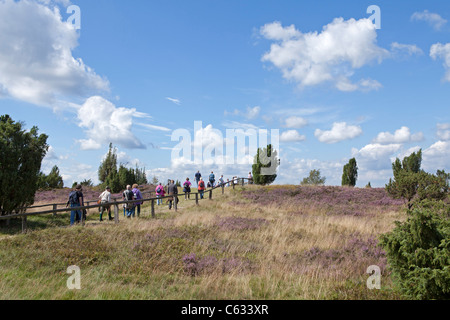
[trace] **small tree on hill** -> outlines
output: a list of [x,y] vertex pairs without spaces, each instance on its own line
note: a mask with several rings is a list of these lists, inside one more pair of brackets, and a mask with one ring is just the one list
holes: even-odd
[[301,185],[324,185],[326,180],[326,177],[321,177],[320,170],[311,170],[308,177],[304,178],[301,183]]
[[348,164],[345,165],[343,169],[342,182],[342,186],[349,186],[353,187],[356,186],[356,182],[358,177],[358,170],[357,163],[355,158],[351,158],[353,159],[350,159]]
[[38,182],[38,189],[62,189],[64,186],[63,178],[60,174],[59,168],[55,165],[52,169],[48,176],[44,174],[45,173],[40,172]]
[[253,182],[258,185],[268,185],[274,182],[277,176],[276,172],[279,165],[277,155],[277,151],[272,149],[272,145],[269,144],[266,148],[259,148],[257,153],[254,159],[254,163],[252,167]]

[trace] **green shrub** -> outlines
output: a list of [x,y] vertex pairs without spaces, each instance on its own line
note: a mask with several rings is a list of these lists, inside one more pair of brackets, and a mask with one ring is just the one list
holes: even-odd
[[450,223],[447,215],[436,212],[429,202],[423,206],[419,206],[408,212],[409,217],[405,223],[397,222],[396,228],[391,232],[381,236],[380,243],[385,249],[390,267],[396,283],[405,295],[414,299],[450,299]]

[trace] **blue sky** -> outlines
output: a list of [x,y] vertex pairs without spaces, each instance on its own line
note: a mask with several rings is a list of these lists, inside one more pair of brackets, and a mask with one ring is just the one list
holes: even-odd
[[[27,129],[36,124],[40,131],[49,135],[50,149],[41,169],[48,174],[53,165],[58,165],[67,186],[88,178],[97,183],[97,169],[111,142],[116,146],[121,163],[146,168],[148,178],[184,180],[198,170],[205,174],[211,170],[228,178],[247,175],[252,164],[223,164],[215,160],[198,163],[181,153],[175,158],[172,151],[179,141],[171,136],[177,129],[185,129],[195,138],[194,121],[201,121],[204,141],[194,141],[205,148],[223,149],[227,129],[278,129],[280,133],[279,151],[281,162],[277,183],[297,184],[313,169],[320,169],[330,185],[339,185],[343,165],[356,156],[359,168],[358,186],[363,187],[370,181],[373,186],[383,186],[392,175],[391,162],[421,148],[424,153],[423,168],[430,172],[450,168],[450,5],[445,1],[240,1],[136,1],[0,0],[0,114],[10,114],[14,120],[25,122]],[[366,10],[371,4],[380,7],[381,29],[377,29]],[[80,10],[80,30],[68,23],[71,14],[66,9],[75,4]],[[243,160],[254,156],[245,147]]]

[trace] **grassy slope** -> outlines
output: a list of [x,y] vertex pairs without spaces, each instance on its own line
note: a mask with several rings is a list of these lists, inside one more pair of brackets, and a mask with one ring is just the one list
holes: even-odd
[[[400,208],[382,213],[372,206],[365,215],[332,215],[319,204],[306,203],[299,212],[299,205],[289,199],[262,206],[248,198],[243,197],[239,187],[234,192],[230,187],[223,196],[217,189],[212,201],[203,199],[197,208],[194,201],[186,201],[181,197],[179,213],[169,212],[167,206],[157,208],[157,219],[151,219],[148,206],[144,206],[140,219],[125,220],[122,212],[119,226],[109,222],[97,223],[98,214],[91,212],[86,228],[76,227],[68,228],[68,215],[30,218],[29,225],[33,231],[25,235],[18,234],[20,222],[12,222],[12,228],[0,227],[0,299],[270,299],[403,299],[392,285],[383,256],[374,245],[372,238],[393,228],[395,220],[403,220],[404,216]],[[376,264],[383,268],[382,290],[367,290],[366,283],[369,275],[365,273],[368,266]],[[71,265],[80,266],[82,290],[68,291],[66,284],[68,277],[66,270]],[[244,189],[268,192],[274,189],[251,186]]]

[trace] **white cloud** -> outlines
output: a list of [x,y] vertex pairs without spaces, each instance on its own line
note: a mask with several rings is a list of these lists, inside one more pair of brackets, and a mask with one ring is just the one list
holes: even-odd
[[147,116],[145,114],[137,112],[136,109],[118,108],[108,100],[98,96],[88,98],[85,103],[79,108],[78,113],[79,126],[86,129],[88,140],[78,140],[83,150],[90,149],[99,149],[102,144],[107,144],[112,143],[125,148],[134,149],[146,149],[142,143],[131,131],[133,124],[133,118],[136,117],[142,118]]
[[260,30],[261,34],[268,39],[277,41],[271,45],[270,51],[265,54],[261,60],[271,62],[282,71],[284,78],[298,82],[300,87],[312,86],[330,81],[334,83],[339,90],[346,91],[353,91],[358,89],[367,90],[380,88],[380,84],[374,80],[367,80],[351,84],[349,77],[353,74],[353,70],[358,69],[374,61],[381,62],[383,58],[389,55],[388,51],[376,45],[377,32],[371,20],[367,19],[356,20],[352,19],[346,21],[342,18],[337,18],[323,28],[322,32],[312,32],[304,34],[297,30],[292,26],[283,28],[280,22],[275,22],[264,25]]
[[257,130],[259,129],[258,127],[254,125],[249,123],[245,123],[234,121],[224,121],[222,125],[227,128],[230,129],[240,129],[247,130],[251,129],[253,130]]
[[78,34],[74,27],[63,20],[57,7],[50,8],[37,2],[31,1],[21,1],[5,0],[0,2],[0,87],[1,95],[10,97],[38,105],[49,106],[55,106],[68,97],[84,98],[94,93],[109,90],[109,84],[107,80],[99,76],[79,58],[74,58],[72,52],[78,45]]
[[232,112],[225,111],[224,114],[225,116],[229,115],[238,116],[242,116],[250,120],[255,118],[258,117],[261,111],[261,107],[259,106],[252,107],[254,108],[247,107],[246,111],[244,112],[237,109],[236,109]]
[[373,144],[369,144],[365,146],[361,149],[359,151],[354,149],[353,154],[355,156],[359,156],[365,159],[369,160],[376,161],[384,159],[393,154],[399,151],[401,147],[401,144],[392,144],[384,145],[377,143]]
[[333,124],[332,130],[327,131],[323,131],[319,129],[316,130],[315,133],[316,138],[321,142],[325,143],[332,144],[345,140],[353,139],[361,135],[363,132],[360,126],[355,126],[349,125],[345,122],[337,122]]
[[424,10],[423,12],[416,12],[411,16],[411,20],[414,21],[424,21],[428,23],[430,25],[436,30],[440,30],[447,22],[447,20],[443,18],[438,14],[429,12],[428,10]]
[[409,56],[416,55],[421,55],[424,53],[423,52],[420,48],[415,45],[401,44],[397,42],[393,42],[391,45],[391,52],[393,52],[395,54],[405,53]]
[[423,151],[423,161],[422,163],[423,167],[426,171],[434,173],[439,169],[445,169],[447,172],[450,168],[450,141],[438,141],[432,145],[428,148]]
[[438,124],[437,127],[437,135],[439,139],[445,141],[449,141],[450,139],[450,123],[444,123],[442,124]]
[[307,140],[305,135],[301,135],[295,130],[284,131],[280,136],[280,142],[299,142]]
[[304,127],[308,124],[307,120],[301,117],[294,116],[287,118],[285,121],[285,127],[288,128],[292,128],[299,129]]
[[444,45],[440,43],[436,43],[431,46],[430,53],[431,58],[435,60],[439,58],[440,58],[444,60],[444,68],[446,69],[446,73],[444,77],[444,81],[449,81],[450,83],[450,43],[448,43]]
[[142,126],[148,129],[153,130],[168,132],[173,131],[170,129],[165,127],[153,125],[142,123],[136,123],[136,125]]
[[383,132],[379,133],[377,137],[373,141],[374,143],[383,144],[399,144],[411,142],[415,142],[422,141],[424,138],[423,133],[421,132],[415,134],[411,134],[410,128],[404,126],[397,130],[396,130],[394,134],[387,132]]
[[181,105],[181,101],[179,99],[167,97],[166,99],[178,105]]

